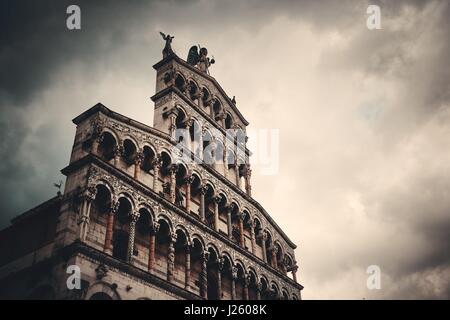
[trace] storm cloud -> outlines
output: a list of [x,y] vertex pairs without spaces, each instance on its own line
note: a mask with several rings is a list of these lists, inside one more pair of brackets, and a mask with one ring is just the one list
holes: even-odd
[[[68,162],[75,129],[70,120],[99,101],[117,112],[152,125],[153,105],[149,98],[155,91],[155,74],[152,65],[161,59],[162,42],[159,31],[175,35],[173,49],[184,59],[190,46],[198,43],[207,48],[217,61],[210,71],[230,96],[236,96],[239,109],[249,121],[251,129],[280,128],[280,170],[275,176],[262,175],[255,164],[252,177],[253,197],[261,203],[298,246],[299,280],[304,286],[303,298],[356,299],[450,298],[450,67],[450,3],[446,1],[200,1],[104,1],[95,4],[91,1],[2,1],[0,13],[0,133],[1,225],[6,226],[12,217],[55,195],[53,183],[63,178],[59,172]],[[66,29],[66,7],[75,3],[81,7],[81,30]],[[381,30],[368,30],[366,9],[370,3],[381,7]],[[366,268],[377,264],[382,271],[381,290],[368,290]]]

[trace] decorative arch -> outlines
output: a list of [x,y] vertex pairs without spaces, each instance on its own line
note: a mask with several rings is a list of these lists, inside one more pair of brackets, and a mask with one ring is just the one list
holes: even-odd
[[119,294],[113,285],[111,285],[103,281],[99,281],[91,285],[88,289],[85,296],[85,300],[90,300],[95,294],[99,293],[103,293],[107,295],[113,300],[121,300],[121,298]]

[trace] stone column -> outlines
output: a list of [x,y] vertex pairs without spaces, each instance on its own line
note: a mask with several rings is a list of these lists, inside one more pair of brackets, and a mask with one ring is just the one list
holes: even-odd
[[119,202],[114,200],[113,202],[112,200],[110,212],[108,212],[105,239],[104,248],[104,252],[108,254],[112,254],[112,239],[113,235],[114,217],[119,207]]
[[169,171],[170,173],[170,201],[175,204],[176,196],[176,174],[178,169],[178,165],[174,164],[172,164]]
[[144,156],[142,152],[138,152],[136,155],[134,166],[134,179],[139,180],[140,176],[140,172],[141,170],[140,166],[144,157]]
[[261,300],[261,294],[262,286],[260,282],[256,284],[256,298],[257,300]]
[[186,210],[190,215],[191,190],[191,185],[193,181],[193,176],[188,176],[190,177],[186,178],[185,186],[187,187],[185,189],[186,193]]
[[129,227],[129,238],[128,245],[127,258],[127,262],[132,263],[134,249],[135,231],[136,222],[138,221],[139,217],[139,212],[136,212],[131,215],[131,219]]
[[267,257],[267,253],[266,244],[267,236],[263,231],[261,237],[262,243],[263,259],[267,264],[268,261]]
[[297,279],[296,274],[298,270],[298,266],[296,265],[294,265],[292,269],[293,280],[296,282],[297,282]]
[[172,140],[175,140],[176,126],[176,117],[177,117],[176,113],[171,112],[169,116],[169,134]]
[[155,258],[155,249],[156,239],[156,235],[159,229],[159,223],[156,222],[151,225],[150,230],[149,252],[148,259],[148,272],[152,273],[153,271],[154,264]]
[[243,222],[244,218],[243,213],[239,212],[238,214],[239,232],[239,245],[243,248],[245,248],[245,244],[244,231]]
[[122,154],[123,149],[121,145],[116,145],[114,148],[114,165],[116,168],[119,164],[120,158]]
[[204,222],[206,221],[205,216],[205,196],[207,189],[204,185],[200,187],[200,218],[202,222]]
[[214,199],[214,225],[215,231],[219,232],[219,204],[221,200],[221,197],[219,196],[215,196]]
[[199,136],[199,147],[198,145],[199,154],[197,155],[202,161],[203,159],[203,139],[204,129],[202,126],[199,131],[200,131]]
[[160,189],[159,176],[159,174],[162,164],[161,158],[158,156],[155,160],[153,164],[154,175],[153,180],[153,190],[155,193],[159,193]]
[[188,290],[189,290],[190,285],[191,271],[191,254],[190,256],[191,249],[190,244],[187,244],[186,247],[186,256],[185,277],[185,289]]
[[209,257],[209,253],[208,251],[204,251],[201,256],[201,263],[200,282],[200,294],[203,299],[207,299],[207,262]]
[[245,177],[245,187],[247,195],[251,197],[251,185],[250,181],[251,175],[251,169],[248,167],[247,166]]
[[[240,190],[241,188],[241,183],[239,173],[239,166],[238,162],[234,165],[234,169],[236,178],[236,185]],[[237,155],[236,156],[237,158]]]
[[278,268],[277,263],[277,259],[276,255],[278,250],[275,246],[272,246],[271,251],[271,259],[272,267],[277,268]]
[[231,208],[228,206],[226,209],[227,213],[227,217],[228,233],[228,237],[231,241],[232,237],[232,223],[231,212]]
[[222,259],[218,259],[220,260],[216,263],[218,263],[217,280],[217,292],[218,300],[222,300],[222,288],[221,273],[223,269],[223,263]]
[[177,234],[173,232],[170,236],[169,241],[168,253],[167,262],[167,281],[172,282],[173,280],[174,269],[175,255],[175,248],[174,246],[176,242]]
[[227,139],[225,136],[224,142],[223,153],[223,157],[224,173],[224,177],[227,178],[228,176],[228,165],[227,160],[228,162],[227,155],[227,146],[226,148],[227,143]]
[[100,134],[96,134],[93,140],[91,148],[91,153],[98,155],[98,150],[99,146],[103,140],[104,137],[103,134],[99,133]]
[[254,221],[252,221],[250,222],[251,236],[251,250],[252,254],[256,254],[256,247],[255,234],[255,230],[254,232],[255,225]]
[[80,241],[85,242],[90,222],[90,211],[91,205],[96,196],[97,192],[97,188],[95,186],[91,186],[86,189],[82,195],[82,202],[80,208],[78,224],[79,224],[79,233],[78,238],[79,236]]
[[237,280],[237,275],[238,269],[236,267],[232,267],[231,270],[231,277],[232,279],[231,284],[231,288],[232,300],[236,300],[236,285],[235,281]]
[[243,292],[243,300],[249,300],[249,290],[248,285],[249,287],[250,276],[247,274],[248,275],[244,275]]

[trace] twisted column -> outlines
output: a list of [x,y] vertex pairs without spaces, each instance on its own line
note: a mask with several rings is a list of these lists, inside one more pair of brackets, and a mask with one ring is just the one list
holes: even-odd
[[200,294],[202,298],[206,299],[207,297],[207,262],[209,257],[209,253],[208,251],[204,251],[201,256],[201,263],[200,282]]
[[176,242],[177,234],[173,232],[170,236],[169,241],[168,253],[167,262],[167,281],[172,282],[173,280],[174,269],[175,255],[175,248],[174,246]]
[[134,250],[135,230],[136,222],[138,221],[139,217],[139,212],[135,212],[135,213],[131,215],[131,219],[129,227],[129,238],[128,245],[127,258],[127,262],[132,263],[133,254]]

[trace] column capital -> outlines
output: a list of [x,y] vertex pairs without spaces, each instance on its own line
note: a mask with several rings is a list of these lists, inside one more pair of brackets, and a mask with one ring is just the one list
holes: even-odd
[[120,202],[118,200],[114,199],[111,202],[111,208],[110,213],[114,215],[117,213],[120,205]]
[[222,199],[222,197],[217,195],[213,197],[213,199],[216,204],[219,204]]
[[205,195],[207,191],[207,186],[203,184],[203,185],[200,186],[200,193],[203,195]]
[[232,279],[235,280],[236,280],[238,276],[238,268],[234,266],[231,267],[231,271]]
[[238,212],[237,215],[237,217],[239,221],[243,221],[244,219],[244,213],[242,212]]
[[154,222],[150,224],[150,232],[154,234],[155,234],[159,231],[160,225],[158,222]]
[[201,258],[204,263],[206,263],[208,261],[210,253],[208,252],[210,251],[203,251],[201,255]]
[[84,191],[82,195],[83,198],[88,201],[93,201],[95,198],[97,194],[97,189],[95,185],[89,185]]
[[138,211],[133,212],[130,216],[131,220],[132,221],[130,222],[135,224],[138,220],[140,216],[140,212]]
[[142,162],[144,158],[144,155],[142,151],[138,151],[136,154],[135,159],[135,165],[140,165]]

